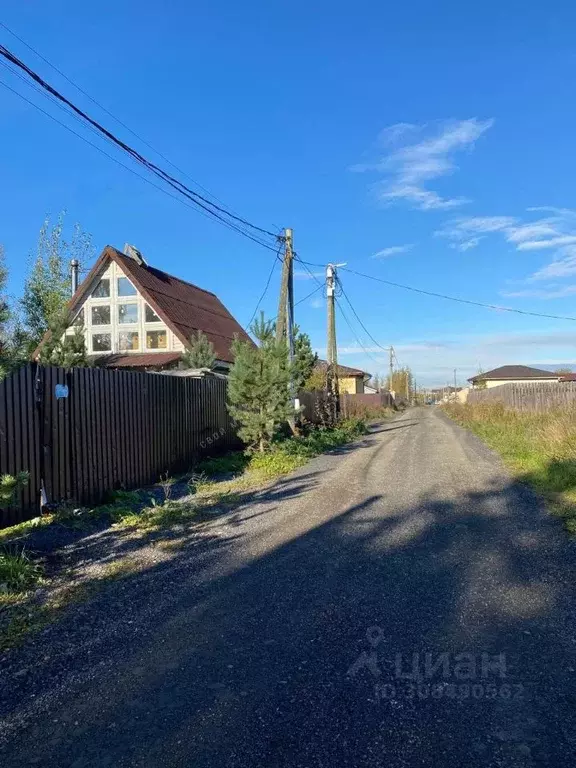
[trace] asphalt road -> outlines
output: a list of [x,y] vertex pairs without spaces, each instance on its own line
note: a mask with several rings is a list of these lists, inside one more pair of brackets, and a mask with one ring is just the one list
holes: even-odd
[[576,764],[576,645],[574,599],[575,550],[556,520],[546,514],[529,491],[512,483],[494,454],[432,409],[414,409],[341,454],[320,457],[251,504],[196,531],[170,561],[108,589],[91,602],[70,611],[59,624],[9,658],[0,693],[5,766],[41,765],[62,768],[150,766],[338,768],[342,766],[567,766]]

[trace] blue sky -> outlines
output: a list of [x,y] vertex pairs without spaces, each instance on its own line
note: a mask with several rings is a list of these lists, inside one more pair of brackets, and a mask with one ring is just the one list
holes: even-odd
[[[357,271],[436,292],[547,314],[576,316],[576,217],[574,200],[576,113],[574,99],[576,7],[566,1],[532,5],[519,2],[470,4],[415,2],[408,4],[323,2],[161,3],[104,0],[96,6],[56,0],[49,5],[35,1],[4,9],[3,21],[115,115],[233,209],[266,228],[293,226],[297,252],[309,262],[343,261]],[[21,289],[26,260],[45,214],[67,209],[69,222],[79,221],[98,245],[134,243],[151,263],[216,292],[241,322],[248,321],[266,280],[273,255],[208,220],[142,182],[0,86],[0,154],[3,192],[0,241],[5,245],[13,293]],[[409,364],[422,385],[444,384],[457,366],[460,382],[482,368],[512,363],[553,365],[573,362],[576,323],[486,310],[415,294],[341,272],[346,292],[372,336],[383,346],[394,344],[400,363]],[[159,159],[0,27],[0,41],[115,132],[155,159]],[[386,368],[385,356],[346,311],[366,352],[340,317],[338,331],[341,362],[373,371]],[[297,319],[321,352],[325,346],[325,311],[318,296],[297,306]],[[102,143],[2,68],[0,79],[98,143]],[[277,272],[263,307],[270,316],[276,313]],[[306,296],[315,284],[297,275],[296,299]]]

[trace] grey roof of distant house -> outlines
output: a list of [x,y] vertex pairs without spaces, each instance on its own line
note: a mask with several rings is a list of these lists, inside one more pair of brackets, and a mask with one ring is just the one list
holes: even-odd
[[554,379],[558,379],[558,375],[553,372],[522,365],[505,365],[487,372],[481,373],[467,380],[472,382],[482,380],[517,379],[540,379],[545,378]]

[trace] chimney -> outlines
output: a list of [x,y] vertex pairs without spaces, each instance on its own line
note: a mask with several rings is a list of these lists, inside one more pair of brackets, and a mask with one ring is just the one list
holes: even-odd
[[134,246],[128,243],[125,243],[123,251],[124,255],[132,259],[142,266],[147,266],[146,262],[143,257],[140,251]]
[[76,293],[79,283],[79,261],[76,259],[72,259],[70,263],[71,271],[71,284],[72,296]]

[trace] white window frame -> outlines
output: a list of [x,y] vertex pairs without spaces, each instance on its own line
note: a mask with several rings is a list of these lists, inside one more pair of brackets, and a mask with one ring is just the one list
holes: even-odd
[[[145,330],[145,337],[144,341],[146,346],[145,347],[146,351],[150,351],[154,353],[160,351],[164,352],[169,350],[169,341],[168,330],[165,326],[164,328],[153,328]],[[147,342],[147,337],[148,333],[166,333],[166,346],[164,347],[156,346],[158,347],[148,347]]]
[[[118,326],[124,328],[124,326],[140,326],[140,309],[138,301],[126,301],[120,300],[124,297],[119,297],[115,306],[116,307],[115,320]],[[131,320],[128,322],[122,322],[120,318],[120,305],[132,305],[136,307],[137,315],[136,320]]]
[[[108,354],[113,353],[113,334],[111,329],[109,329],[109,326],[97,326],[97,328],[108,328],[108,330],[90,330],[90,346],[92,354]],[[94,335],[106,335],[106,334],[110,336],[110,349],[106,350],[94,349]]]

